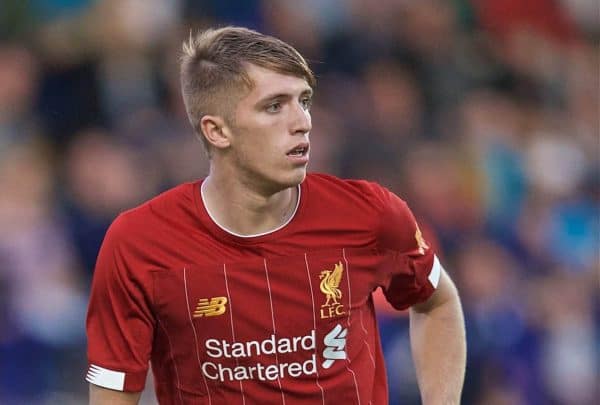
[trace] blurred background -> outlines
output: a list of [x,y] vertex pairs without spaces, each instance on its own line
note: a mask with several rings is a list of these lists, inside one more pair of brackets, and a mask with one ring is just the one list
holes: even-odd
[[[392,189],[409,203],[461,292],[466,317],[469,351],[463,404],[593,404],[598,396],[600,303],[598,298],[600,210],[599,56],[600,18],[596,0],[243,0],[0,0],[0,404],[81,404],[87,397],[84,317],[95,260],[104,232],[115,215],[174,185],[207,175],[207,160],[188,123],[179,94],[178,60],[181,44],[192,29],[235,23],[273,34],[293,44],[310,60],[319,80],[314,110],[310,170],[375,180]],[[388,365],[391,404],[420,404],[410,353],[406,313],[393,313],[385,303],[380,303],[381,333]],[[151,380],[142,403],[154,404]]]

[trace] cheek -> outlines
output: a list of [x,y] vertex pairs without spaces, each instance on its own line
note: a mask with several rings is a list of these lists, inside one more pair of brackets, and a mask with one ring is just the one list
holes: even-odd
[[260,115],[261,116],[246,117],[242,120],[238,121],[238,125],[233,129],[234,133],[234,148],[240,159],[245,161],[262,162],[266,163],[276,158],[285,150],[286,144],[286,130],[282,119],[276,116]]
[[277,146],[267,130],[256,128],[254,130],[238,134],[240,138],[235,148],[239,159],[247,164],[254,166],[263,166],[264,164],[272,161],[278,152]]

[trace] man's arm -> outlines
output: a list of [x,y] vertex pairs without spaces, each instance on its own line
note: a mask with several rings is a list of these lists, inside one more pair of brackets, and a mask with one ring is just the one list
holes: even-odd
[[410,331],[412,352],[417,374],[423,404],[448,405],[459,404],[464,378],[466,363],[466,341],[463,315],[459,297],[455,286],[447,274],[443,270],[435,293],[425,302],[412,306],[410,310]]
[[137,405],[141,396],[141,392],[124,392],[103,388],[93,384],[89,384],[89,405]]

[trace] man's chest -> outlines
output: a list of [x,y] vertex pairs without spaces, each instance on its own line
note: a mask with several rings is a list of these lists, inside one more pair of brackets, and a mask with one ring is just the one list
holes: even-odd
[[207,264],[191,264],[154,272],[152,300],[156,314],[172,327],[194,327],[212,336],[219,334],[230,338],[233,332],[238,339],[249,339],[269,333],[288,335],[347,319],[354,310],[358,310],[366,304],[372,291],[382,282],[381,258],[369,249],[332,249],[328,250],[267,258],[254,257],[239,261]]
[[275,380],[279,378],[305,378],[319,372],[324,375],[343,366],[348,359],[359,355],[365,348],[365,341],[373,342],[377,338],[371,293],[380,282],[382,258],[369,249],[335,249],[273,258],[255,258],[238,262],[203,265],[192,264],[188,266],[160,271],[154,274],[154,308],[160,329],[158,333],[170,347],[173,356],[197,362],[203,378],[223,383],[248,380]]

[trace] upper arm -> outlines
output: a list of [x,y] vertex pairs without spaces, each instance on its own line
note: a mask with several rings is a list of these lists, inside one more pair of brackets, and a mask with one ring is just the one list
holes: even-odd
[[393,259],[386,269],[386,277],[381,286],[388,302],[395,308],[401,310],[421,302],[427,301],[437,288],[443,268],[433,250],[423,237],[413,213],[405,202],[390,191],[382,189],[379,197],[381,202],[380,225],[377,234],[377,243],[382,250],[392,252]]
[[93,384],[89,384],[89,405],[129,405],[133,404],[137,405],[141,396],[141,392],[124,392],[103,388]]
[[110,228],[101,247],[93,278],[86,328],[88,341],[88,359],[89,365],[86,380],[94,385],[118,391],[135,392],[143,390],[146,378],[154,334],[155,321],[152,309],[151,297],[152,287],[152,275],[142,271],[145,267],[136,254],[130,253],[134,249],[129,246],[137,242],[126,236],[130,229],[124,225],[122,220],[117,220]]
[[437,287],[431,296],[425,302],[414,304],[410,310],[420,313],[427,313],[447,302],[458,299],[458,293],[456,288],[451,279],[445,271],[442,269]]

